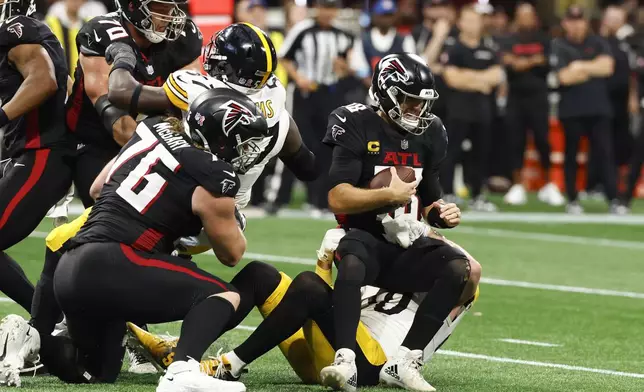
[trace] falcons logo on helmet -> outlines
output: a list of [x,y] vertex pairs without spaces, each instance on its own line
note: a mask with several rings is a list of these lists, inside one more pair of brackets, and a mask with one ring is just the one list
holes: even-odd
[[239,103],[233,100],[230,100],[220,107],[226,109],[222,122],[222,128],[225,135],[228,136],[231,130],[240,123],[244,125],[249,125],[256,120],[255,115],[249,110],[245,107]]
[[412,84],[409,80],[410,78],[405,68],[398,58],[394,58],[387,60],[383,61],[382,67],[378,78],[379,84],[382,89],[384,81],[391,80],[394,82],[401,82],[407,85]]
[[21,23],[17,22],[7,28],[7,31],[15,34],[19,37],[17,38],[21,38],[23,34],[23,26]]

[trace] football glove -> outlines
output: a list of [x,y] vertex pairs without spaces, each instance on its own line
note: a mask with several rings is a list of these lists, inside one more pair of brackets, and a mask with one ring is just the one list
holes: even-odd
[[397,244],[404,248],[408,248],[419,238],[428,234],[430,227],[423,222],[417,220],[409,214],[404,214],[392,219],[388,214],[381,221],[385,232],[383,235],[388,242]]

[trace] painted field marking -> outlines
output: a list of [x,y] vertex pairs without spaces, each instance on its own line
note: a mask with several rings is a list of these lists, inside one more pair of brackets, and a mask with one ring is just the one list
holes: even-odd
[[507,338],[505,339],[497,339],[498,341],[515,344],[529,345],[543,347],[561,347],[562,345],[550,343],[533,341],[524,340],[516,339],[511,339]]

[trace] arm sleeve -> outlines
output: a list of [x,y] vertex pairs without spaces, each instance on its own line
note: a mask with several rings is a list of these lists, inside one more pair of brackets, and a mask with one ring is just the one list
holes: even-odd
[[0,33],[3,38],[2,46],[7,47],[7,52],[14,47],[26,44],[40,44],[43,40],[43,35],[41,34],[40,25],[43,23],[34,19],[23,16],[18,16],[9,23],[5,23],[8,21],[4,21],[0,27]]
[[[351,151],[357,156],[362,156],[366,147],[366,141],[359,129],[355,115],[345,107],[340,107],[333,111],[328,117],[327,130],[322,142],[332,147],[337,146],[341,146]],[[303,129],[300,132],[311,132],[311,130]],[[366,106],[362,105],[366,111]],[[355,107],[360,108],[360,106]]]
[[186,148],[181,151],[180,162],[186,173],[196,182],[196,186],[203,186],[207,191],[216,196],[235,197],[240,187],[240,178],[235,174],[231,165],[219,159],[213,154],[194,148]]
[[345,183],[355,186],[357,186],[362,170],[362,160],[350,150],[342,146],[337,145],[333,149],[333,153],[331,165],[329,172],[330,182],[330,189],[340,184]]

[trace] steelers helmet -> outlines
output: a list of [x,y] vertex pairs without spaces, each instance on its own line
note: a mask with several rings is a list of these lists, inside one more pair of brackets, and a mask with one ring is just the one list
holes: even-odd
[[237,173],[244,174],[257,163],[262,154],[269,145],[274,134],[274,130],[269,129],[264,117],[255,104],[243,93],[227,88],[222,87],[208,90],[198,96],[189,107],[187,121],[190,135],[197,146],[202,146],[223,160],[231,164]]
[[[435,116],[431,112],[431,108],[434,102],[439,96],[436,90],[434,77],[428,65],[420,56],[410,53],[389,54],[380,60],[375,68],[372,79],[372,85],[369,91],[370,97],[376,102],[378,107],[400,128],[415,135],[420,135],[428,128]],[[418,113],[404,113],[401,105],[408,99],[421,101],[422,105]]]
[[[138,30],[143,34],[146,39],[152,43],[159,43],[165,40],[169,41],[173,41],[178,39],[183,31],[187,18],[185,13],[178,6],[187,4],[188,0],[115,0],[120,15],[134,26]],[[150,5],[154,3],[165,6],[169,9],[168,13],[155,12],[150,9]],[[163,31],[157,31],[157,27],[154,22],[168,23]]]
[[254,25],[247,23],[236,23],[225,28],[213,36],[206,47],[203,58],[204,69],[208,74],[229,84],[234,88],[246,94],[251,94],[264,87],[276,68],[278,60],[275,48],[271,40],[266,33]]

